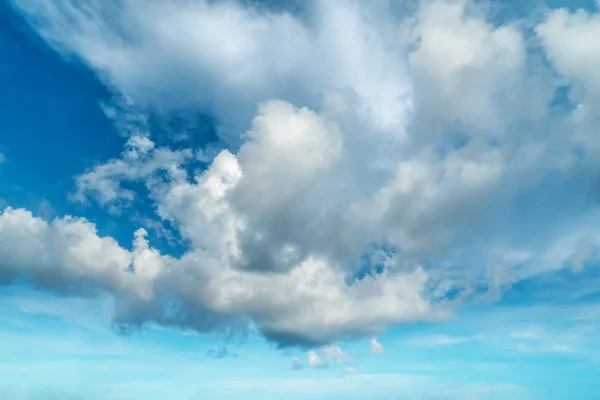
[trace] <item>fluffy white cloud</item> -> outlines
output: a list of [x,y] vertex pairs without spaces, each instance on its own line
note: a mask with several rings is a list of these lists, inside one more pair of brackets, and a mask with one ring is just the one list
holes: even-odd
[[[381,329],[383,324],[398,322],[429,313],[427,303],[418,296],[424,282],[422,273],[364,279],[348,287],[343,274],[334,272],[323,260],[307,260],[289,273],[274,276],[240,271],[227,267],[225,256],[199,250],[188,253],[181,260],[163,256],[149,246],[143,230],[137,231],[132,252],[122,249],[113,239],[99,237],[93,225],[84,220],[67,217],[49,224],[26,211],[7,208],[0,216],[0,234],[2,238],[2,279],[6,281],[25,276],[39,287],[62,293],[90,293],[101,290],[113,293],[118,301],[114,322],[132,324],[154,321],[168,325],[176,324],[194,329],[215,329],[218,325],[213,317],[211,325],[204,325],[209,315],[231,316],[231,322],[241,315],[250,315],[266,335],[283,344],[290,344],[298,341],[324,343],[349,333],[362,334],[374,329]],[[379,311],[372,312],[378,303],[387,304]],[[408,296],[415,296],[414,303]]]
[[550,60],[559,72],[575,83],[576,96],[581,100],[585,91],[600,97],[600,77],[598,73],[598,67],[600,63],[600,43],[594,39],[600,32],[600,16],[581,10],[571,13],[565,8],[551,11],[544,22],[537,27],[536,31],[543,45]]
[[332,361],[338,364],[346,364],[350,362],[350,356],[341,349],[339,345],[335,344],[330,345],[326,346],[321,349],[321,353],[324,359]]
[[[522,118],[532,112],[534,117],[542,113],[544,104],[531,91],[531,82],[523,79],[527,61],[523,35],[516,25],[506,25],[495,27],[487,21],[479,8],[466,7],[467,1],[438,1],[423,3],[416,16],[416,22],[411,33],[411,39],[417,42],[417,49],[408,56],[411,70],[414,77],[418,104],[417,110],[427,122],[427,129],[433,131],[440,128],[435,125],[457,121],[474,125],[483,133],[488,130],[497,133],[512,119]],[[522,97],[524,92],[529,95],[526,101]]]
[[[392,271],[359,280],[352,278],[351,269],[342,262],[351,254],[359,256],[368,242],[361,231],[367,226],[367,214],[353,216],[355,198],[340,199],[335,183],[342,159],[342,141],[335,124],[305,109],[296,109],[287,103],[276,101],[264,105],[237,156],[225,150],[217,156],[208,170],[196,176],[191,184],[185,177],[185,172],[177,165],[172,167],[183,175],[149,186],[160,216],[170,221],[192,245],[192,250],[176,263],[188,265],[203,283],[206,293],[180,268],[168,267],[169,282],[182,297],[210,310],[227,314],[252,315],[267,336],[281,343],[299,341],[322,343],[340,337],[379,332],[386,325],[416,318],[436,318],[445,314],[444,309],[432,310],[426,297],[427,274],[419,267],[404,271]],[[128,160],[130,171],[142,171],[146,160],[129,156],[127,152],[123,158]],[[147,160],[154,161],[154,151],[164,153],[161,148],[146,153]],[[88,184],[80,187],[80,193],[87,193]],[[351,251],[342,252],[340,248],[359,247]],[[107,165],[120,165],[121,160],[113,160]],[[95,169],[84,176],[96,176]]]
[[[11,279],[24,275],[40,286],[56,290],[59,285],[108,291],[116,297],[115,322],[125,328],[150,322],[205,331],[247,329],[251,320],[267,338],[279,343],[316,346],[362,335],[376,335],[391,324],[448,317],[452,304],[443,298],[454,289],[467,298],[486,288],[491,299],[516,280],[571,263],[578,265],[595,253],[580,248],[598,217],[588,196],[593,174],[592,151],[578,147],[587,136],[585,123],[577,125],[578,110],[566,117],[554,115],[547,106],[559,82],[546,65],[536,63],[518,24],[495,25],[467,1],[424,1],[410,20],[400,21],[376,2],[317,2],[310,6],[311,18],[246,8],[233,2],[123,0],[118,7],[102,1],[28,2],[14,1],[43,36],[66,54],[75,54],[95,69],[107,83],[136,106],[175,110],[188,107],[213,112],[222,123],[224,138],[237,144],[217,154],[206,169],[189,175],[203,149],[174,149],[156,146],[147,132],[131,135],[122,154],[77,176],[73,200],[95,200],[115,211],[134,203],[138,195],[128,183],[143,183],[158,217],[177,229],[190,246],[181,258],[168,257],[150,246],[142,229],[136,233],[132,251],[125,250],[110,238],[99,238],[90,222],[68,218],[48,223],[22,210],[7,209],[1,216],[0,237],[10,238],[2,248],[2,276]],[[538,27],[538,35],[559,72],[593,86],[594,70],[570,66],[553,32],[581,33],[568,21],[578,18],[560,11]],[[322,349],[323,359],[340,362],[346,355],[336,345]],[[579,22],[594,32],[595,17],[587,16]],[[589,236],[585,248],[596,249],[600,239]],[[370,352],[381,353],[384,347],[373,338]],[[401,41],[396,33],[401,25],[407,33]],[[45,282],[45,273],[61,279]]]
[[384,348],[382,344],[375,338],[372,338],[370,343],[371,343],[370,353],[373,354],[381,354],[384,352]]
[[317,353],[313,351],[309,351],[308,354],[308,365],[313,368],[321,368],[326,367],[326,363],[323,362],[320,357]]
[[97,166],[76,178],[76,192],[71,196],[73,200],[85,202],[91,195],[102,205],[126,204],[133,201],[135,197],[135,191],[122,187],[121,183],[141,180],[150,184],[157,173],[164,171],[170,174],[170,178],[176,178],[180,172],[178,168],[185,160],[190,158],[192,154],[190,151],[172,151],[164,148],[154,149],[155,145],[151,140],[144,136],[135,135],[129,138],[126,144],[121,158]]
[[65,293],[97,291],[103,289],[118,291],[123,290],[130,290],[134,293],[141,288],[135,286],[128,271],[133,256],[126,250],[122,248],[111,238],[98,238],[95,226],[83,219],[67,217],[49,223],[34,217],[30,212],[20,209],[13,209],[8,207],[0,215],[0,252],[3,256],[2,267],[0,275],[3,281],[9,281],[25,275],[37,286]]

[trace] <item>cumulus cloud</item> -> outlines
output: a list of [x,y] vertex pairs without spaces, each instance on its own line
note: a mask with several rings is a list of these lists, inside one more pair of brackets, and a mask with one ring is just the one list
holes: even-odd
[[384,348],[382,344],[375,338],[372,338],[370,344],[371,344],[370,353],[373,354],[381,354],[384,352]]
[[[0,232],[11,239],[2,250],[8,260],[37,255],[39,259],[3,264],[12,277],[24,275],[36,280],[46,272],[56,278],[57,272],[68,265],[70,274],[64,277],[64,285],[73,285],[73,281],[101,280],[103,289],[114,293],[117,298],[116,322],[136,325],[151,321],[169,325],[174,324],[200,330],[215,329],[222,323],[233,323],[244,315],[251,316],[266,336],[282,344],[299,343],[327,343],[335,338],[381,330],[385,325],[415,318],[430,318],[430,307],[421,294],[428,276],[422,269],[405,272],[367,277],[348,285],[345,271],[334,267],[326,257],[313,254],[301,260],[287,273],[271,274],[240,264],[240,248],[237,228],[246,229],[245,222],[235,214],[225,198],[243,176],[235,156],[225,151],[218,156],[206,172],[196,177],[196,183],[172,180],[157,189],[156,195],[160,202],[159,213],[172,220],[194,244],[194,249],[178,259],[162,255],[147,243],[145,230],[136,231],[133,251],[125,251],[112,239],[98,237],[92,224],[84,220],[65,219],[49,224],[25,211],[8,209],[1,216]],[[55,241],[62,241],[63,230],[72,230],[75,225],[83,238],[76,237],[64,244],[68,250],[50,246]],[[43,252],[31,247],[36,245],[42,249],[49,247],[63,258],[48,266]],[[113,253],[119,255],[118,263],[105,256]],[[29,265],[41,268],[29,272]],[[23,231],[26,226],[42,227]],[[83,263],[78,269],[77,262],[80,258]],[[91,272],[86,263],[92,263]],[[133,289],[130,294],[124,287]]]
[[321,349],[321,353],[324,359],[329,360],[338,364],[346,364],[350,362],[350,356],[341,349],[339,345],[335,344],[332,344]]
[[70,196],[74,201],[86,202],[91,195],[100,205],[125,205],[135,200],[135,194],[133,190],[124,188],[122,184],[126,182],[139,181],[146,181],[149,185],[159,172],[171,173],[169,178],[173,179],[178,172],[178,168],[184,161],[192,156],[191,151],[172,151],[164,148],[154,149],[155,145],[147,136],[134,135],[128,139],[121,157],[95,167],[86,173],[79,175],[76,179],[76,191]]
[[[121,247],[111,238],[102,238],[97,235],[95,226],[84,219],[66,217],[49,223],[33,216],[29,211],[7,207],[0,215],[0,230],[2,237],[0,244],[0,251],[3,257],[0,279],[10,281],[22,276],[28,277],[34,285],[41,286],[61,293],[84,292],[109,288],[119,290],[129,286],[130,276],[128,269],[132,261],[132,254]],[[134,292],[137,288],[130,287]]]
[[327,365],[315,351],[309,351],[307,355],[308,357],[308,365],[313,368],[323,368],[327,366]]
[[407,57],[413,77],[417,104],[418,121],[430,135],[435,133],[446,134],[447,124],[452,122],[468,124],[482,135],[506,134],[505,130],[508,125],[522,121],[530,121],[543,115],[548,98],[552,93],[552,88],[543,85],[531,74],[545,74],[528,57],[524,34],[516,22],[496,25],[487,20],[484,11],[468,1],[424,1],[415,16],[413,24],[409,26],[409,39],[417,48]]
[[558,9],[550,12],[544,22],[536,27],[536,33],[549,59],[556,71],[562,75],[569,87],[569,100],[575,104],[576,110],[572,115],[571,128],[578,143],[586,148],[586,154],[588,161],[597,165],[598,155],[600,151],[600,145],[595,137],[596,127],[600,118],[600,76],[597,71],[600,66],[600,44],[594,39],[600,32],[600,14],[594,14],[581,10],[570,12],[565,9]]
[[[208,157],[205,149],[157,146],[150,131],[132,132],[121,155],[89,169],[76,178],[73,201],[95,201],[115,212],[134,205],[139,196],[148,196],[158,217],[176,229],[189,247],[180,259],[161,253],[148,242],[144,229],[136,232],[131,251],[99,235],[90,221],[68,217],[47,222],[24,210],[6,209],[0,216],[0,251],[2,259],[0,274],[5,282],[24,276],[40,287],[62,293],[105,291],[116,296],[115,325],[126,330],[151,322],[201,331],[243,331],[255,326],[269,339],[283,346],[300,344],[312,348],[359,336],[375,336],[392,324],[449,317],[454,306],[447,293],[459,293],[460,301],[486,293],[493,300],[513,282],[570,263],[578,265],[595,253],[580,248],[597,248],[600,238],[589,235],[599,219],[589,195],[597,159],[590,129],[595,104],[595,69],[575,65],[555,32],[578,36],[595,30],[597,16],[554,11],[535,31],[554,68],[538,62],[518,23],[495,24],[470,1],[423,1],[412,15],[391,13],[387,2],[315,2],[308,5],[309,17],[243,6],[237,2],[124,0],[117,4],[95,1],[12,1],[44,38],[67,57],[78,56],[117,93],[143,111],[192,109],[215,114],[228,149]],[[564,77],[572,80],[582,106],[567,114],[554,113],[549,105]],[[341,363],[348,356],[336,345],[322,348],[323,359]],[[576,55],[582,64],[593,65],[593,42],[576,41],[587,47]],[[320,355],[312,351],[307,364],[323,363]],[[384,347],[373,338],[370,352],[381,353]],[[132,189],[142,183],[145,193]],[[210,162],[201,170],[198,160]]]
[[600,44],[593,39],[600,31],[600,16],[581,10],[570,12],[564,8],[552,10],[543,23],[537,26],[536,31],[547,54],[553,64],[562,75],[575,83],[575,97],[582,101],[586,91],[596,96],[600,95],[600,77],[596,69],[600,63]]
[[[356,280],[343,263],[351,254],[360,255],[353,247],[369,244],[360,231],[367,225],[351,213],[353,205],[341,203],[329,183],[337,180],[335,165],[341,162],[341,140],[336,127],[324,118],[306,109],[298,109],[285,102],[275,101],[264,104],[237,156],[225,150],[217,156],[208,170],[195,176],[191,183],[180,164],[169,164],[174,172],[169,180],[151,180],[149,186],[160,216],[178,228],[183,237],[189,240],[194,250],[175,263],[197,263],[195,270],[218,282],[223,294],[216,297],[205,294],[188,293],[200,302],[208,301],[224,311],[255,314],[260,327],[267,336],[281,343],[290,342],[324,343],[337,337],[378,331],[388,324],[416,318],[438,318],[446,312],[432,310],[423,295],[428,276],[421,268],[385,273]],[[127,150],[121,159],[109,161],[106,165],[123,165],[122,170],[154,172],[156,168],[145,168],[146,163],[154,163],[156,151],[163,155],[168,151],[148,145],[144,158],[136,156],[140,150]],[[116,185],[123,180],[117,176],[98,173],[106,167],[102,164],[83,176],[100,176]],[[77,178],[78,193],[93,193],[93,180]],[[166,270],[171,283],[184,291],[187,284],[171,270]],[[336,238],[335,230],[345,229],[343,224],[348,224],[346,237]],[[133,136],[130,141],[147,143]],[[171,157],[184,163],[185,157]],[[323,306],[330,310],[323,314]]]

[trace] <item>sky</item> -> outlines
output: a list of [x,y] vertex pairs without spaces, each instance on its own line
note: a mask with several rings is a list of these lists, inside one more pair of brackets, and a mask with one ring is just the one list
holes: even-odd
[[395,400],[583,400],[600,398],[600,137],[600,5],[597,1],[435,0],[118,0],[5,0],[0,7],[0,398],[20,400],[184,399]]

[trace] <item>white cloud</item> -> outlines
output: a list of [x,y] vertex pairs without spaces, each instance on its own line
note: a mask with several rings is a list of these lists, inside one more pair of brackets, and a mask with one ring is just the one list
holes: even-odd
[[127,270],[132,261],[132,255],[126,250],[122,248],[111,238],[102,238],[97,235],[95,226],[86,220],[67,217],[49,223],[34,217],[30,212],[20,209],[13,209],[9,207],[0,214],[0,252],[3,256],[2,268],[0,272],[0,279],[4,281],[15,279],[23,275],[31,279],[34,285],[64,293],[96,291],[103,289],[112,291],[129,290],[135,292],[137,288],[133,285],[132,278]]
[[[1,249],[3,278],[26,275],[42,287],[65,291],[72,288],[105,290],[116,297],[115,321],[124,328],[150,322],[199,330],[247,329],[249,317],[267,338],[282,344],[322,345],[361,335],[377,335],[391,324],[448,317],[454,304],[439,299],[458,288],[466,299],[486,285],[491,300],[516,280],[582,260],[581,243],[598,221],[588,197],[594,147],[577,147],[591,137],[576,120],[593,108],[594,68],[571,65],[568,56],[573,49],[562,49],[556,31],[575,36],[595,31],[596,17],[554,12],[537,31],[557,71],[592,88],[581,100],[583,109],[561,120],[546,108],[559,81],[530,53],[519,24],[494,25],[474,4],[463,1],[425,1],[406,23],[373,2],[315,2],[306,21],[290,14],[251,10],[233,2],[123,0],[119,6],[94,0],[57,2],[13,0],[43,37],[65,54],[79,56],[137,110],[194,110],[214,113],[230,146],[216,155],[206,170],[190,174],[198,157],[207,158],[203,149],[176,150],[155,144],[146,130],[132,132],[122,154],[77,176],[73,200],[94,200],[116,212],[147,194],[159,218],[170,223],[190,245],[181,259],[161,254],[148,243],[144,229],[137,232],[130,252],[110,238],[100,238],[89,221],[69,218],[46,222],[22,210],[7,209],[1,216],[0,235],[9,239]],[[582,40],[576,60],[592,65],[593,42]],[[335,361],[345,354],[337,346],[323,349],[323,358]],[[144,183],[148,193],[134,193],[129,183]],[[406,42],[395,35],[399,26],[409,26]],[[384,348],[373,338],[370,351],[380,353]],[[591,237],[589,248],[599,246],[600,238]],[[588,30],[573,27],[573,20]]]
[[371,347],[370,348],[370,353],[373,354],[381,354],[384,352],[384,348],[382,344],[375,338],[372,338],[370,342]]
[[324,359],[332,361],[338,364],[346,364],[350,362],[350,356],[346,353],[336,344],[333,344],[326,346],[321,349],[321,353]]
[[600,16],[581,10],[571,13],[566,8],[550,11],[546,20],[535,29],[550,60],[559,72],[576,84],[575,88],[579,95],[579,99],[584,100],[580,96],[587,92],[596,96],[600,96],[600,77],[598,73],[598,67],[600,63],[600,43],[594,39],[600,32]]
[[308,365],[313,368],[322,368],[327,366],[325,362],[321,360],[320,356],[314,351],[310,351],[307,353],[308,359]]
[[[465,6],[471,4],[466,1],[435,1],[423,3],[416,15],[416,21],[411,34],[418,47],[409,57],[411,71],[415,79],[415,88],[418,101],[418,110],[428,122],[426,127],[433,132],[439,127],[435,125],[456,121],[464,121],[484,131],[499,133],[511,119],[527,118],[527,114],[539,115],[544,109],[544,98],[535,98],[539,94],[531,91],[533,82],[523,79],[527,65],[526,50],[523,35],[516,25],[511,24],[495,27],[486,20],[482,10]],[[521,96],[526,92],[529,96],[525,102]]]
[[586,243],[582,243],[570,257],[567,261],[571,266],[574,272],[582,272],[584,269],[587,262],[593,260],[597,259],[597,257],[594,246]]
[[193,155],[190,151],[172,151],[164,148],[154,149],[154,143],[146,137],[137,135],[130,137],[120,158],[97,166],[76,178],[76,192],[70,196],[74,200],[84,202],[91,196],[102,205],[113,204],[128,204],[135,199],[134,191],[123,187],[121,183],[141,180],[146,181],[149,186],[159,171],[166,171],[171,179],[175,179],[182,174],[178,167]]
[[572,13],[564,9],[551,11],[544,22],[536,27],[537,34],[548,58],[554,67],[570,85],[569,98],[576,106],[576,111],[572,116],[572,125],[568,127],[577,143],[585,148],[583,156],[589,162],[596,166],[600,152],[600,145],[596,139],[596,129],[600,116],[600,75],[598,71],[600,67],[600,43],[595,39],[600,33],[600,14],[594,14],[581,10]]
[[[268,337],[281,343],[303,340],[308,342],[325,343],[346,334],[376,333],[389,324],[417,318],[435,318],[445,314],[444,310],[431,310],[423,292],[428,278],[422,269],[386,273],[347,284],[348,269],[339,262],[345,258],[343,249],[362,244],[355,237],[365,225],[348,218],[350,204],[342,207],[329,183],[336,180],[335,166],[341,162],[341,138],[330,121],[305,109],[297,109],[286,103],[275,101],[264,105],[238,155],[224,151],[217,156],[208,170],[194,178],[194,183],[189,182],[181,165],[187,159],[147,143],[143,152],[137,148],[125,151],[121,159],[109,161],[107,165],[144,176],[161,217],[172,222],[192,245],[192,250],[180,260],[170,260],[168,266],[152,267],[152,270],[165,270],[166,280],[185,303],[232,315],[252,315]],[[169,155],[172,180],[154,180],[150,175],[166,163],[156,162],[156,152]],[[124,178],[97,172],[106,170],[103,165],[85,173],[85,177],[100,176],[117,185]],[[344,218],[350,225],[340,244],[330,241],[334,231],[344,229]],[[78,180],[81,193],[88,193],[93,179]],[[332,211],[320,216],[327,207]],[[208,291],[199,293],[199,285]],[[158,257],[156,263],[166,264]],[[180,321],[185,325],[195,321]],[[193,275],[184,272],[188,267]],[[162,318],[153,314],[148,318]],[[278,271],[276,275],[264,272]]]
[[[236,269],[237,239],[235,228],[239,220],[228,205],[225,196],[242,176],[235,156],[225,152],[218,156],[209,170],[197,178],[196,185],[172,180],[156,191],[164,208],[159,211],[174,219],[191,238],[195,238],[197,223],[205,233],[198,236],[195,249],[178,260],[160,254],[147,243],[144,230],[137,231],[132,253],[122,249],[111,238],[98,238],[92,225],[84,220],[56,222],[60,228],[64,224],[70,229],[77,225],[87,239],[75,241],[74,247],[64,251],[55,245],[57,256],[64,256],[49,266],[43,252],[32,247],[46,248],[63,236],[62,231],[47,229],[48,224],[25,211],[8,209],[2,214],[3,222],[0,233],[11,239],[1,251],[6,260],[28,258],[14,266],[8,262],[8,273],[15,276],[24,273],[36,282],[46,274],[58,277],[57,271],[80,262],[85,273],[64,277],[60,283],[70,286],[79,278],[108,280],[102,287],[117,297],[116,322],[133,324],[154,321],[168,325],[175,324],[200,330],[215,328],[212,324],[205,326],[207,315],[222,314],[226,320],[242,315],[252,316],[267,336],[283,344],[301,340],[323,344],[348,333],[361,334],[381,330],[385,325],[415,318],[429,318],[431,313],[428,303],[421,295],[428,276],[420,269],[405,273],[384,274],[347,285],[344,271],[337,270],[324,258],[312,255],[299,263],[288,273],[274,275]],[[168,292],[170,300],[181,307],[180,314],[164,309],[162,304]],[[114,251],[121,257],[115,267],[106,256]],[[93,274],[85,269],[89,262],[93,267]],[[26,226],[41,227],[24,231]],[[29,265],[41,268],[28,271]],[[103,250],[102,243],[112,247]],[[40,259],[28,259],[36,254]],[[180,203],[194,206],[179,207]],[[190,196],[191,204],[184,200]],[[134,272],[128,273],[130,265]]]

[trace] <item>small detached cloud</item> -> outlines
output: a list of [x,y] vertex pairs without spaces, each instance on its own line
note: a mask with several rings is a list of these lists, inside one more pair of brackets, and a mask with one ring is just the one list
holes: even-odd
[[308,354],[308,365],[313,368],[325,368],[327,365],[315,351],[309,351]]
[[384,348],[382,344],[375,338],[372,338],[371,340],[371,344],[370,353],[373,354],[383,354],[384,352]]
[[356,367],[351,366],[349,367],[348,367],[343,371],[347,374],[356,374],[358,371]]
[[337,344],[331,344],[333,345],[326,346],[321,349],[321,353],[324,359],[329,360],[337,364],[347,364],[350,362],[350,358],[348,354],[343,351]]
[[[318,351],[312,350],[307,353],[307,365],[312,368],[325,368],[337,364],[351,364],[351,359],[349,355],[341,349],[339,345],[334,343],[330,345],[321,347]],[[294,370],[303,368],[302,363],[298,357],[294,357],[290,369]]]

